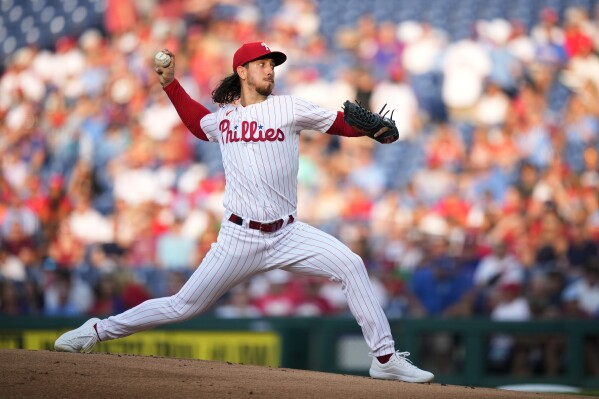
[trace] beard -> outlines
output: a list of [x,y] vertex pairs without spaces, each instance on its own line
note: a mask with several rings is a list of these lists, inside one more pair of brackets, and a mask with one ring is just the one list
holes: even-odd
[[268,96],[272,93],[274,86],[274,84],[270,84],[262,87],[256,87],[256,91],[261,95],[266,97]]
[[256,80],[251,77],[248,80],[248,82],[249,86],[254,87],[257,93],[261,95],[266,97],[270,95],[272,93],[274,86],[274,82],[262,81],[258,83]]

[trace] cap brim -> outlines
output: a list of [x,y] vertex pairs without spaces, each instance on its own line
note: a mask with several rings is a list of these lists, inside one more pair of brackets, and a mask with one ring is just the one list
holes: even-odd
[[272,56],[276,66],[283,64],[286,61],[287,57],[284,53],[276,51],[274,52],[272,52],[268,55]]
[[283,64],[286,61],[287,57],[284,53],[276,51],[272,51],[272,52],[265,54],[254,59],[248,62],[250,62],[255,61],[259,59],[268,58],[272,58],[274,61],[276,66]]

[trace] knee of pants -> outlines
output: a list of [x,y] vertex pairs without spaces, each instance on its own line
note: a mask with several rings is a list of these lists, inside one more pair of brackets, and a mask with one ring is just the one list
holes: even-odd
[[348,276],[352,276],[353,278],[358,277],[368,277],[368,274],[366,270],[365,265],[361,257],[353,252],[352,256],[345,266]]
[[203,306],[203,302],[183,298],[175,294],[169,298],[169,303],[171,306],[173,312],[172,317],[175,320],[179,321],[183,321],[187,320],[204,311],[206,307]]

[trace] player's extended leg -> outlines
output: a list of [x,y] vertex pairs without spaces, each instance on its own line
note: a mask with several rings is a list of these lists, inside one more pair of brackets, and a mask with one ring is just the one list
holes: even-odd
[[269,252],[268,263],[272,265],[278,265],[291,272],[307,275],[324,276],[340,283],[347,298],[349,307],[357,322],[361,326],[364,337],[373,357],[370,375],[375,378],[386,379],[397,379],[410,382],[429,382],[435,377],[432,373],[418,369],[407,358],[408,353],[396,352],[388,320],[373,291],[367,271],[361,258],[336,238],[305,223],[298,222],[282,233]]
[[149,300],[120,314],[101,320],[89,321],[79,328],[65,333],[56,341],[55,346],[57,350],[73,352],[90,352],[98,339],[107,340],[125,337],[137,332],[150,329],[165,324],[187,320],[205,311],[228,290],[256,273],[262,271],[268,243],[263,237],[262,232],[245,228],[229,222],[223,222],[217,243],[213,244],[203,261],[178,293],[173,296]]

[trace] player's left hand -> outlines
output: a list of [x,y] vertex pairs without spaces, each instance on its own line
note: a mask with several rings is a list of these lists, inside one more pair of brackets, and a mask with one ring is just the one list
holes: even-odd
[[392,118],[392,112],[390,118],[386,118],[387,112],[383,113],[385,107],[377,114],[372,112],[358,104],[345,101],[343,105],[345,122],[351,126],[356,130],[364,134],[382,144],[388,144],[397,141],[399,137],[399,133],[395,123]]
[[380,129],[372,136],[375,138],[377,138],[382,135],[390,129],[389,127],[384,127]]

